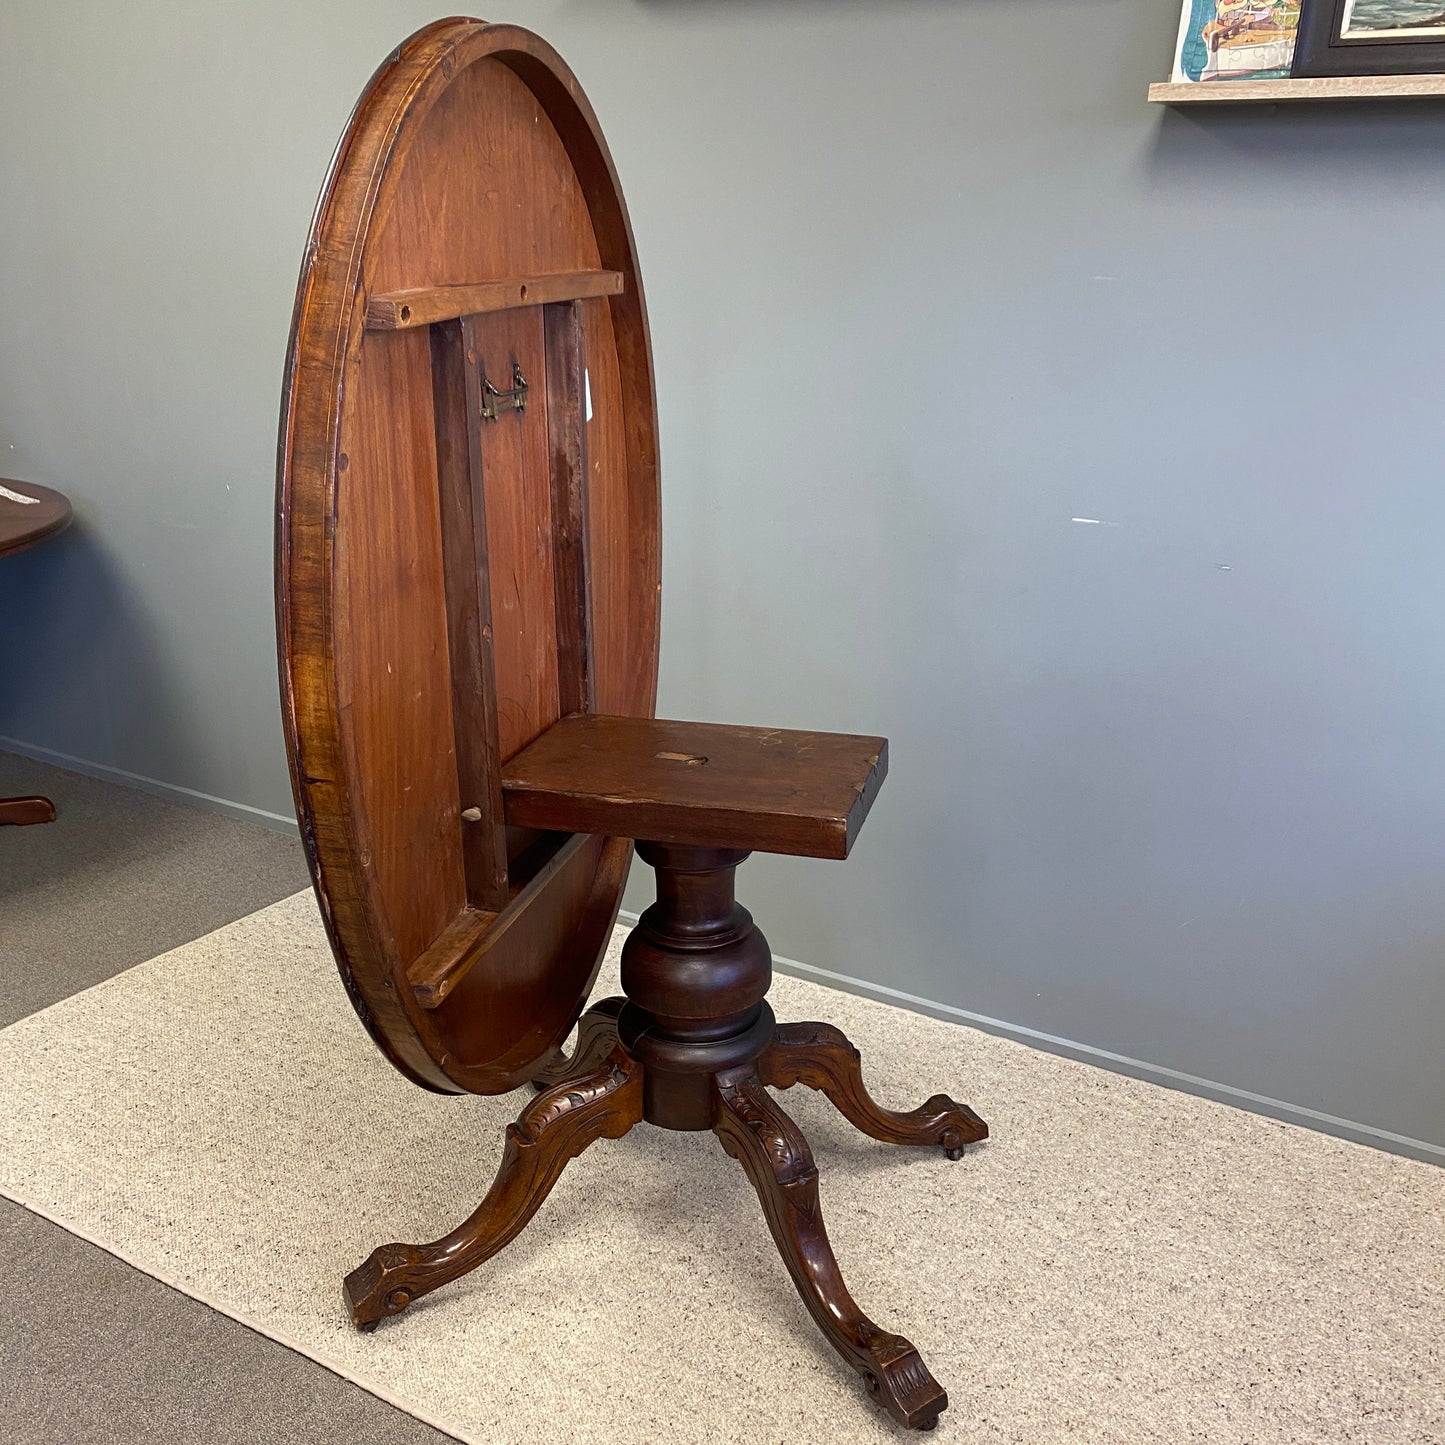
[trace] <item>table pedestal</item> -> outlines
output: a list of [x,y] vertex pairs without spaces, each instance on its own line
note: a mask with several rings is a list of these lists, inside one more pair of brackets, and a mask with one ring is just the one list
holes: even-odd
[[567,1163],[599,1138],[618,1138],[642,1121],[673,1130],[715,1130],[725,1151],[739,1161],[756,1190],[779,1252],[806,1306],[834,1348],[861,1376],[869,1392],[900,1424],[930,1430],[948,1401],[911,1342],[872,1323],[849,1295],[823,1225],[815,1161],[803,1133],[767,1091],[800,1083],[823,1092],[852,1124],[873,1138],[896,1144],[941,1147],[949,1159],[960,1159],[965,1145],[987,1138],[987,1125],[970,1109],[941,1094],[908,1113],[878,1107],[862,1084],[859,1054],[839,1030],[825,1023],[777,1024],[766,1000],[772,960],[765,940],[734,896],[734,873],[747,851],[641,842],[637,854],[656,871],[658,897],[623,945],[622,978],[627,997],[608,999],[588,1009],[580,1021],[577,1046],[570,1058],[557,1056],[538,1071],[539,1094],[507,1130],[502,1164],[491,1190],[470,1218],[435,1243],[385,1245],[345,1279],[345,1293],[354,1323],[365,1330],[478,1265],[516,1236],[540,1206]]

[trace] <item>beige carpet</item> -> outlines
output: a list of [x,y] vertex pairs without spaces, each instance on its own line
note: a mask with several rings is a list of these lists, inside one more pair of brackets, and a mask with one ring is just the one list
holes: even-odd
[[[437,1235],[467,1213],[491,1181],[505,1124],[525,1097],[448,1100],[407,1085],[374,1051],[345,1003],[309,892],[282,902],[0,1031],[0,1192],[468,1442],[878,1442],[902,1437],[822,1341],[794,1295],[740,1169],[708,1135],[672,1135],[644,1127],[573,1162],[537,1220],[495,1260],[365,1337],[343,1323],[338,1280],[379,1242]],[[862,1140],[817,1096],[795,1088],[785,1096],[818,1153],[830,1234],[856,1298],[880,1322],[912,1337],[953,1400],[933,1439],[984,1442],[1401,1443],[1439,1445],[1445,1433],[1445,1172],[793,979],[779,978],[772,997],[781,1018],[830,1018],[854,1036],[879,1099],[899,1107],[946,1088],[982,1111],[996,1135],[959,1164]],[[24,1281],[10,1281],[11,1308],[24,1308]]]

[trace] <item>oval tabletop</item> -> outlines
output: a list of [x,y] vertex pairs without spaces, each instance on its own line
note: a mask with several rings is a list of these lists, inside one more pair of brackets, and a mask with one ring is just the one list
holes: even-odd
[[563,716],[579,711],[650,717],[656,689],[660,560],[657,449],[650,343],[629,223],[607,148],[579,84],[547,44],[518,27],[446,19],[419,31],[384,63],[363,93],[330,166],[302,267],[287,368],[279,452],[277,594],[284,719],[299,821],[332,948],[356,1011],[396,1067],[432,1089],[494,1093],[516,1087],[567,1034],[586,1001],[615,917],[632,847],[626,840],[507,827],[502,816],[501,766]]
[[59,492],[39,485],[0,478],[0,555],[20,551],[61,530],[71,521],[72,510],[70,501]]

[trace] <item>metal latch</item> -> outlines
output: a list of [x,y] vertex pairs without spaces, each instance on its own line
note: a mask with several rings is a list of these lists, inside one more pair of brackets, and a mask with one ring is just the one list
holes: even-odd
[[503,410],[513,409],[521,413],[525,411],[528,395],[528,383],[518,363],[514,361],[512,369],[512,390],[500,391],[483,374],[481,412],[485,420],[498,421]]

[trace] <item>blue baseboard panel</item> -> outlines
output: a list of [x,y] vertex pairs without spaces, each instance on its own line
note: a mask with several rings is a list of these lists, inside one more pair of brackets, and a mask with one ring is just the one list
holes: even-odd
[[189,806],[198,806],[244,821],[253,822],[277,831],[299,835],[295,816],[276,813],[68,754],[0,735],[0,749],[101,780],[135,788]]

